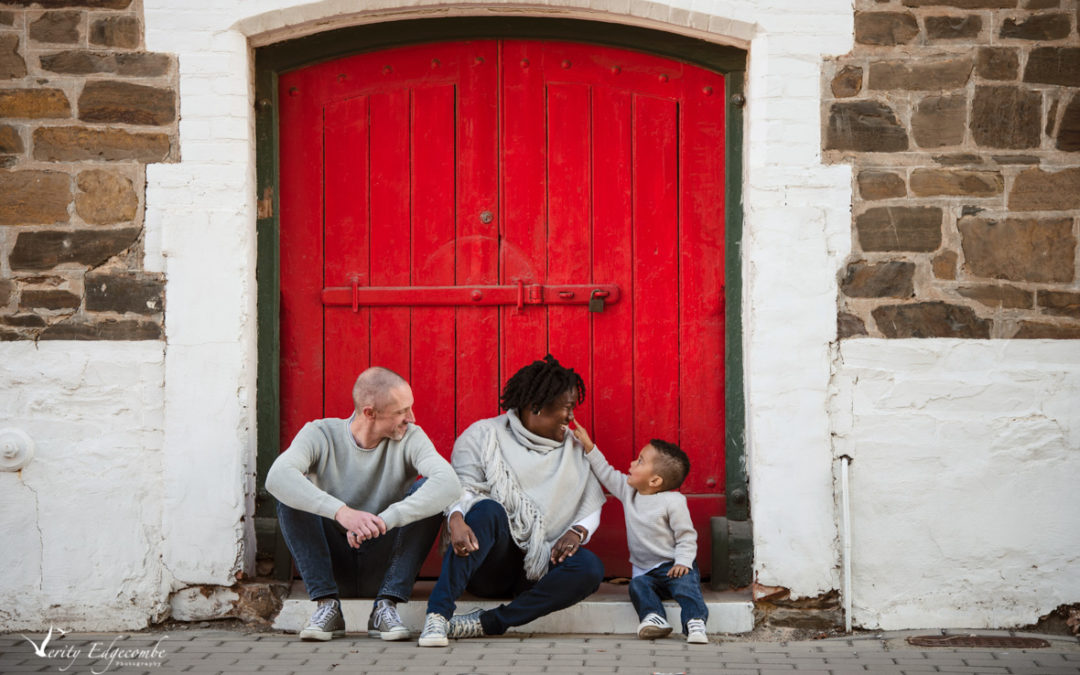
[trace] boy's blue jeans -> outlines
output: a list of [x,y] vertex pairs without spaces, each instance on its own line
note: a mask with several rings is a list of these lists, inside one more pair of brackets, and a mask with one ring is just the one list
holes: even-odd
[[[279,521],[284,538],[312,600],[330,596],[387,598],[402,602],[408,601],[421,566],[432,545],[442,523],[442,515],[438,514],[389,531],[384,535],[365,541],[356,549],[349,547],[344,530],[333,520],[279,503],[277,508]],[[411,485],[406,496],[415,491],[426,478]]]
[[708,611],[702,595],[699,570],[696,562],[686,574],[679,578],[668,577],[667,573],[675,563],[668,562],[632,579],[629,585],[629,592],[632,603],[641,621],[650,613],[655,613],[662,617],[666,616],[662,601],[668,599],[673,599],[680,605],[682,630],[685,635],[688,620],[697,618],[707,621]]
[[427,612],[440,614],[449,619],[454,613],[457,599],[466,589],[480,597],[513,597],[512,602],[484,612],[480,618],[485,634],[502,635],[509,627],[523,625],[557,610],[572,606],[595,591],[603,579],[603,565],[595,554],[582,548],[562,562],[550,567],[545,575],[535,582],[525,579],[522,554],[513,541],[504,507],[494,500],[486,499],[476,503],[465,516],[465,521],[474,532],[480,548],[465,557],[457,556],[451,548],[445,552],[441,573],[428,602]]

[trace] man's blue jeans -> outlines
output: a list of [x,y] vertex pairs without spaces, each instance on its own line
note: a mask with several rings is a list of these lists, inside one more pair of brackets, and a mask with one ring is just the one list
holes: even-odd
[[673,599],[680,605],[682,630],[685,634],[688,620],[695,619],[707,620],[708,612],[702,594],[699,570],[696,562],[686,574],[678,578],[668,577],[667,573],[675,563],[668,562],[632,579],[629,585],[629,592],[632,603],[641,621],[650,613],[655,613],[662,617],[666,616],[662,601],[668,599]]
[[454,613],[457,599],[466,589],[480,597],[514,597],[511,602],[485,612],[480,617],[484,632],[489,635],[502,635],[509,627],[523,625],[552,612],[574,605],[595,591],[603,579],[603,565],[595,554],[582,548],[561,563],[551,566],[542,578],[534,582],[525,579],[522,553],[513,541],[504,507],[493,500],[485,499],[475,504],[465,516],[465,522],[472,528],[480,548],[463,558],[449,549],[445,552],[441,573],[428,602],[427,612],[440,614],[449,619]]
[[[419,570],[437,535],[442,522],[442,515],[438,514],[389,531],[384,535],[363,542],[357,550],[348,546],[345,530],[335,521],[279,503],[277,510],[282,533],[312,600],[330,596],[387,598],[402,602],[408,601]],[[412,484],[406,496],[416,490],[424,480]]]

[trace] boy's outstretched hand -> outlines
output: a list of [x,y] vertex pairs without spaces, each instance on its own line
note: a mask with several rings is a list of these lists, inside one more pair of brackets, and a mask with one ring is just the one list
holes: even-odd
[[571,430],[576,439],[583,445],[585,454],[590,452],[594,449],[595,445],[590,438],[588,434],[577,420],[574,420]]
[[669,570],[667,574],[668,577],[675,578],[681,577],[688,573],[689,568],[685,566],[677,564],[674,564]]

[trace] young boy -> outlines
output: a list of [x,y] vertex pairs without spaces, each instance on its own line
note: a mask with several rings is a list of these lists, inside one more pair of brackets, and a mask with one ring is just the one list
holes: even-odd
[[575,422],[574,435],[581,442],[593,472],[604,486],[623,504],[633,576],[629,586],[630,597],[641,621],[637,633],[640,639],[662,638],[674,630],[666,620],[662,600],[674,598],[680,606],[682,627],[688,643],[703,644],[709,642],[704,628],[708,615],[701,590],[699,572],[696,563],[696,532],[691,521],[685,496],[676,491],[689,473],[689,460],[686,454],[674,444],[654,439],[644,446],[626,474],[612,468],[581,426]]

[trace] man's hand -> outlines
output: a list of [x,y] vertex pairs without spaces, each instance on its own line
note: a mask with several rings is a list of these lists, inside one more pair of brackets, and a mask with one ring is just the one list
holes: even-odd
[[350,547],[358,549],[362,542],[379,536],[386,533],[386,523],[378,516],[370,513],[354,509],[347,506],[342,506],[335,515],[335,520],[347,530],[347,540]]
[[579,535],[572,530],[569,530],[562,535],[552,548],[550,558],[550,563],[555,564],[560,563],[577,552],[580,547],[582,539]]
[[679,564],[675,564],[668,570],[667,576],[671,578],[677,578],[683,576],[689,572],[689,568],[685,566]]
[[572,432],[575,437],[583,446],[586,454],[590,452],[594,449],[595,445],[588,434],[577,420],[574,420],[573,425]]
[[475,535],[472,529],[465,521],[461,512],[456,511],[450,515],[448,523],[450,533],[451,545],[455,554],[462,557],[466,557],[472,552],[478,550],[479,546]]

